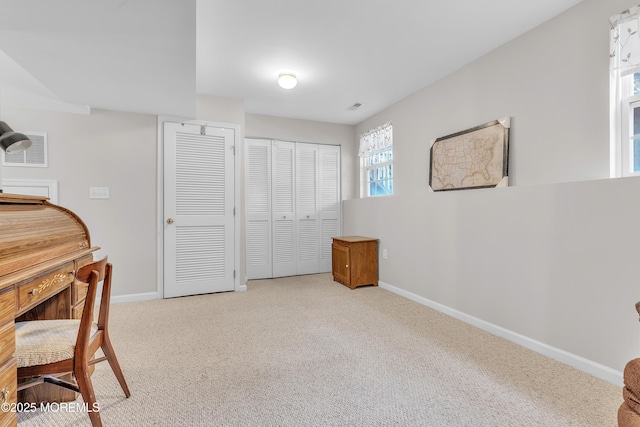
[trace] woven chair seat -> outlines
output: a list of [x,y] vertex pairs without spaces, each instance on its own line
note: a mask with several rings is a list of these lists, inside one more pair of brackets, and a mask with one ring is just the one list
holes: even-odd
[[[89,408],[88,415],[93,427],[102,427],[100,412],[92,409],[96,407],[97,403],[91,377],[90,366],[107,360],[126,397],[130,397],[130,392],[109,337],[108,328],[109,309],[111,297],[112,264],[105,258],[82,266],[75,272],[75,280],[87,285],[83,309],[80,320],[71,319],[37,320],[15,323],[16,344],[15,357],[17,365],[17,377],[20,381],[16,391],[24,390],[42,383],[46,383],[72,390],[80,393],[85,404]],[[102,289],[97,322],[95,322],[94,309],[96,305],[96,293],[101,281]],[[76,381],[67,381],[58,376],[71,372]],[[96,357],[98,349],[102,351],[102,357]]]
[[[16,330],[16,340],[21,344],[16,348],[15,357],[18,368],[48,364],[74,358],[74,353],[80,322],[79,320],[59,319],[61,320],[50,320],[17,322],[15,326]],[[91,336],[97,331],[97,326],[93,324]]]

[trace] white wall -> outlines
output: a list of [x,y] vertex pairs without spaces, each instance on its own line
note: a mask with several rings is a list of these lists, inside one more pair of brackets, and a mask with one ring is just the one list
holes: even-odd
[[392,119],[394,126],[394,150],[398,194],[408,194],[422,187],[428,174],[428,152],[430,140],[506,116],[512,117],[512,134],[510,164],[511,185],[525,185],[607,178],[609,173],[609,18],[638,0],[587,0],[556,18],[512,41],[436,83],[427,87],[358,125],[358,134]]
[[[640,236],[637,227],[639,179],[609,179],[609,100],[608,95],[609,17],[635,4],[638,0],[587,0],[572,9],[358,125],[357,134],[390,120],[394,126],[394,197],[344,201],[344,233],[380,237],[380,247],[388,249],[389,259],[380,260],[380,280],[403,291],[520,335],[543,345],[592,361],[595,374],[620,383],[620,372],[628,360],[640,356],[640,332],[633,304],[638,300],[635,244]],[[510,188],[436,193],[428,192],[429,146],[432,139],[506,116],[511,117]]]
[[425,190],[414,196],[351,200],[344,203],[344,233],[380,238],[380,249],[388,249],[388,259],[379,259],[380,281],[544,344],[574,354],[618,371],[631,359],[640,356],[640,334],[634,304],[639,300],[636,243],[640,237],[635,213],[640,209],[640,200],[629,196],[640,192],[640,179],[618,179],[458,192],[429,193]]
[[[24,179],[57,179],[59,189],[59,204],[78,214],[86,224],[90,232],[92,244],[102,248],[98,255],[108,255],[114,266],[113,296],[156,293],[157,284],[156,267],[156,163],[156,116],[93,109],[90,115],[4,108],[2,117],[13,129],[46,132],[48,136],[48,168],[3,167],[3,178]],[[89,186],[110,187],[110,196],[109,200],[89,199]]]
[[197,119],[199,120],[210,121],[220,123],[229,123],[244,126],[244,101],[236,99],[203,95],[198,95],[196,99]]

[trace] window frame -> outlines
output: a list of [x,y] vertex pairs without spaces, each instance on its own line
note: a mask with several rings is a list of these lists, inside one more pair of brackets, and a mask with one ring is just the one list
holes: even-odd
[[618,108],[619,116],[616,121],[619,131],[617,141],[615,141],[617,150],[619,153],[618,165],[619,176],[623,177],[640,176],[640,170],[636,171],[633,170],[633,160],[634,151],[632,147],[633,143],[633,127],[634,123],[633,114],[634,108],[640,108],[640,92],[636,94],[633,93],[634,79],[634,73],[640,73],[640,67],[634,67],[626,71],[617,77],[620,90],[616,104]]
[[[365,156],[361,157],[361,182],[363,182],[363,187],[364,197],[381,197],[393,195],[393,183],[394,179],[393,174],[393,143],[391,146],[372,152],[367,153]],[[390,193],[375,194],[371,194],[371,184],[377,182],[383,182],[385,181],[390,183]],[[389,166],[391,166],[390,172],[390,177],[376,180],[370,180],[371,171],[378,169],[383,169]],[[390,150],[390,159],[380,162],[373,163],[372,158],[383,153]]]
[[[360,135],[359,141],[360,177],[360,198],[392,196],[394,193],[394,175],[393,166],[394,160],[393,125],[390,121]],[[368,147],[363,147],[366,142],[366,138],[376,132],[389,132],[388,145],[371,151],[367,149],[373,145],[378,145],[374,142]],[[390,191],[387,193],[375,194],[371,194],[371,184],[375,182],[384,182],[389,182],[388,187]],[[377,169],[383,169],[389,167],[389,177],[376,180],[370,180],[371,172]],[[389,158],[381,162],[373,163],[373,158],[389,150]]]

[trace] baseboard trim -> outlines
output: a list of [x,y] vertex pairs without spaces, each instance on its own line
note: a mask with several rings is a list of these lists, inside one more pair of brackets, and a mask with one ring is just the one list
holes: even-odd
[[618,386],[623,386],[623,374],[619,371],[577,355],[568,352],[548,345],[512,331],[467,314],[389,284],[379,281],[379,287],[443,313],[495,335],[565,364],[598,378]]
[[160,299],[163,297],[157,292],[148,292],[150,293],[129,294],[131,295],[113,296],[111,298],[111,303],[114,304],[136,302],[148,301],[153,300]]
[[[114,304],[136,302],[140,302],[154,300],[163,298],[159,292],[151,292],[147,293],[143,293],[126,295],[116,296],[111,296],[111,303]],[[247,291],[247,284],[238,286],[235,290],[237,292],[242,292]]]

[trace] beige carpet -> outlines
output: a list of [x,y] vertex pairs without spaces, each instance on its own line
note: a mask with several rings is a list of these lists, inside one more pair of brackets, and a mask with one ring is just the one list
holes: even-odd
[[[206,295],[112,306],[111,336],[133,396],[126,400],[107,364],[99,364],[93,377],[104,426],[534,426],[616,426],[616,411],[622,400],[621,389],[377,287],[364,287],[352,290],[332,281],[328,274],[249,282],[247,292]],[[19,414],[20,426],[65,426],[90,425],[86,413],[35,413]]]

